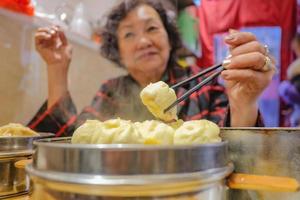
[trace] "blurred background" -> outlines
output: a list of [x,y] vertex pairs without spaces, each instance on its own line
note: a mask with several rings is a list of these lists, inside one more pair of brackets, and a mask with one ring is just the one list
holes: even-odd
[[[70,70],[70,88],[73,99],[79,110],[90,103],[101,82],[110,78],[118,76],[127,72],[101,57],[99,50],[101,43],[100,31],[106,14],[119,0],[0,0],[0,125],[12,122],[27,123],[40,107],[47,97],[47,78],[45,65],[35,50],[34,43],[34,34],[37,28],[53,24],[57,24],[62,27],[73,46],[73,57]],[[268,45],[270,52],[276,61],[277,73],[273,79],[272,83],[260,98],[260,109],[265,120],[266,126],[273,127],[285,127],[294,126],[290,122],[290,117],[296,113],[300,116],[300,102],[286,101],[285,93],[280,92],[280,84],[284,81],[289,81],[300,74],[293,74],[293,78],[286,76],[290,65],[297,60],[297,53],[300,57],[300,39],[299,35],[300,29],[300,0],[270,0],[266,1],[256,0],[161,0],[167,9],[169,16],[176,19],[185,46],[178,51],[178,63],[183,67],[194,65],[206,67],[223,60],[228,53],[228,48],[223,42],[223,38],[227,33],[231,29],[253,32],[262,43]]]

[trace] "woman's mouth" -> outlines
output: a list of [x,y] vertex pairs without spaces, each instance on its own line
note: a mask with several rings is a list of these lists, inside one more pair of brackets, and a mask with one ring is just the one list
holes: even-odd
[[137,57],[138,60],[142,60],[146,59],[147,60],[151,58],[154,58],[152,57],[157,55],[157,52],[151,51],[143,53],[138,56]]

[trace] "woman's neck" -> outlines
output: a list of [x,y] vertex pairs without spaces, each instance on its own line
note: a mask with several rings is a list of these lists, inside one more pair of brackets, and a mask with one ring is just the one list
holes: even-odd
[[141,87],[145,87],[151,83],[153,83],[158,82],[161,78],[161,76],[142,76],[144,77],[138,76],[133,76],[132,74],[132,76],[138,83]]
[[130,73],[130,74],[137,83],[142,87],[146,87],[148,84],[153,83],[160,81],[164,73],[164,71],[160,72],[156,72],[146,73],[142,72],[136,73]]

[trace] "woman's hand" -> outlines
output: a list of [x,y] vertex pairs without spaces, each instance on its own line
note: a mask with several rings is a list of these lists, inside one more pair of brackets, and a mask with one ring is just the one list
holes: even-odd
[[36,48],[39,53],[47,65],[48,75],[48,108],[55,104],[57,100],[59,100],[68,90],[68,79],[67,81],[69,65],[71,61],[72,49],[71,45],[69,45],[64,33],[56,26],[51,27],[39,28],[35,35],[35,42]]
[[37,31],[35,35],[35,42],[36,48],[39,53],[42,57],[48,66],[51,65],[56,65],[58,64],[67,69],[71,61],[72,47],[69,45],[64,33],[63,34],[62,30],[55,26],[51,26],[53,27],[49,27],[39,28]]
[[254,126],[258,115],[258,99],[264,90],[270,83],[275,72],[275,68],[274,64],[267,55],[268,53],[266,48],[256,40],[256,38],[252,33],[244,32],[231,31],[229,35],[225,38],[225,42],[230,46],[230,56],[223,62],[223,66],[227,69],[223,71],[221,75],[225,81],[230,106],[231,126]]

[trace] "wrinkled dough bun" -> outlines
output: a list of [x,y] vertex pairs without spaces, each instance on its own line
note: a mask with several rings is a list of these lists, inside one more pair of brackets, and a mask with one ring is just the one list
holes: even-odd
[[221,142],[221,139],[219,135],[220,131],[219,127],[214,123],[210,121],[206,120],[197,120],[193,121],[189,121],[185,122],[175,131],[174,140],[174,144],[199,144],[210,143]]
[[10,123],[4,126],[0,127],[0,137],[31,137],[38,136],[40,135],[36,132],[27,127],[23,126],[22,124],[14,123]]
[[72,139],[72,143],[91,144],[138,144],[142,142],[142,138],[138,131],[134,129],[133,125],[130,121],[118,119],[113,119],[102,122],[95,120],[89,120],[77,129],[74,133]]
[[104,134],[102,134],[102,130],[101,128],[102,124],[103,123],[97,120],[87,120],[86,122],[76,129],[72,137],[71,142],[71,143],[76,144],[89,144],[93,143],[91,142],[93,135],[102,135],[102,140],[106,143],[111,140],[107,137],[103,138]]
[[135,123],[136,129],[139,131],[143,138],[143,143],[146,144],[159,144],[168,145],[173,144],[174,130],[174,129],[166,124],[159,121],[153,120],[149,120],[151,121],[137,122]]
[[163,111],[169,106],[177,99],[175,91],[169,87],[165,82],[159,81],[160,82],[152,83],[150,84],[141,91],[140,96],[143,103],[148,109],[155,117],[164,121],[171,121],[175,119],[176,120],[178,119],[177,114],[177,110],[176,106],[172,108],[172,109],[165,113]]
[[176,130],[183,125],[184,121],[181,119],[175,121],[167,124],[170,126],[175,130]]
[[112,143],[123,144],[138,144],[142,143],[142,137],[139,132],[135,129],[132,122],[130,121],[118,119],[113,119],[111,120],[105,121],[103,124],[103,130],[108,134],[109,134],[113,135],[111,144]]

